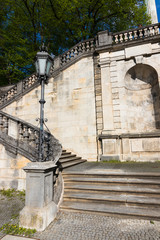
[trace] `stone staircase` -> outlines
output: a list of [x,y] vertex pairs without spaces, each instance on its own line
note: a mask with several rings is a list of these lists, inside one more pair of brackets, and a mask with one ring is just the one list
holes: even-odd
[[113,174],[110,170],[104,174],[96,173],[90,173],[86,174],[78,172],[63,172],[64,186],[64,192],[63,201],[61,206],[61,210],[76,211],[91,212],[105,214],[111,216],[120,216],[141,218],[148,219],[160,220],[160,173],[121,173],[114,171]]
[[58,163],[59,165],[59,167],[61,170],[67,168],[71,167],[76,165],[87,161],[87,160],[82,159],[81,157],[77,157],[76,154],[72,154],[71,152],[67,152],[66,150],[62,150],[62,153]]

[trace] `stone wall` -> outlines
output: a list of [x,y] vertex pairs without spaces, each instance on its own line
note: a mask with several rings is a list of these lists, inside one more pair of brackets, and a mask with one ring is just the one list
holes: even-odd
[[[54,66],[52,70],[52,77],[45,89],[45,116],[48,120],[47,125],[51,132],[62,144],[64,149],[69,150],[90,161],[94,161],[98,159],[115,157],[121,160],[130,159],[130,160],[153,159],[158,159],[159,150],[155,147],[159,143],[160,131],[160,70],[159,66],[160,60],[160,23],[156,24],[112,34],[107,31],[100,32],[95,38],[78,44],[62,55],[55,58]],[[28,79],[14,89],[8,93],[1,97],[1,106],[6,106],[2,110],[12,115],[16,116],[34,125],[38,125],[35,119],[39,117],[39,109],[40,89],[36,76],[32,76],[30,80]],[[135,142],[141,141],[143,145],[147,144],[143,140],[154,142],[150,152],[145,147],[137,151],[136,158],[132,146],[132,141],[135,134],[142,137],[135,138]],[[127,141],[129,142],[128,149],[128,153],[125,152]],[[31,84],[32,88],[27,88]],[[148,137],[148,133],[152,134]],[[21,89],[21,92],[16,89]]]
[[0,189],[3,189],[14,188],[18,190],[22,190],[26,188],[26,175],[22,168],[27,165],[28,162],[30,162],[28,159],[20,155],[19,154],[15,155],[7,151],[6,151],[5,147],[1,144],[0,145]]
[[[46,102],[45,107],[45,116],[48,120],[47,125],[52,134],[62,143],[63,148],[71,151],[88,160],[97,160],[96,129],[95,104],[94,80],[93,57],[85,57],[61,72],[53,78],[51,78],[47,86],[45,86],[45,98]],[[39,111],[40,87],[37,87],[19,99],[3,109],[3,111],[24,120],[37,126],[36,118],[39,118]]]
[[[159,66],[160,60],[160,46],[156,43],[150,43],[137,46],[127,46],[120,50],[102,53],[100,53],[100,60],[102,80],[102,95],[104,124],[104,128],[100,137],[102,144],[102,159],[106,159],[113,158],[121,160],[134,160],[138,161],[140,160],[145,161],[158,160],[160,157],[160,150],[158,146],[160,137],[160,70]],[[132,134],[144,134],[147,133],[153,133],[153,136],[145,136],[133,139]],[[120,136],[128,133],[128,137],[124,139]],[[154,134],[156,134],[156,138],[154,138]],[[150,149],[146,147],[150,145]]]

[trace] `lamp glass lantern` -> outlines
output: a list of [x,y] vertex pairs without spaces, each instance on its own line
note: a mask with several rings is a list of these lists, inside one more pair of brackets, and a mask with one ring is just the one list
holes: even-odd
[[36,58],[35,64],[36,68],[36,72],[39,77],[44,77],[48,78],[50,74],[50,70],[52,65],[53,60],[51,56],[49,55],[47,51],[41,51],[37,53]]

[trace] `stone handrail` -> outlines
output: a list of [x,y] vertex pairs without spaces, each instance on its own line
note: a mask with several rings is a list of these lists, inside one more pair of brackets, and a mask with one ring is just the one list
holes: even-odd
[[126,31],[124,31],[116,33],[113,34],[113,38],[112,43],[115,44],[131,41],[139,39],[143,39],[145,38],[154,36],[160,34],[160,23],[156,23],[158,24],[154,24],[143,27],[133,29]]
[[[5,146],[7,150],[15,154],[20,153],[31,161],[37,161],[38,159],[39,145],[39,128],[35,127],[35,126],[17,118],[5,113],[1,111],[0,112],[0,142]],[[45,135],[44,152],[45,161],[52,161],[56,164],[57,160],[58,161],[62,151],[62,147],[58,140],[52,135],[49,132],[45,131]]]

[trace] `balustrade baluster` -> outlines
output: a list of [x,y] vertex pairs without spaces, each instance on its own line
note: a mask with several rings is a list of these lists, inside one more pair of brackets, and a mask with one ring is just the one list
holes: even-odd
[[94,43],[93,45],[94,41],[92,40],[91,39],[91,43],[90,48],[92,52],[94,49]]
[[32,78],[29,78],[28,81],[28,86],[29,88],[32,84]]
[[115,35],[115,43],[118,43],[119,42],[118,37],[118,35]]
[[120,36],[120,41],[122,44],[123,40],[123,34],[118,35]]
[[143,30],[141,28],[139,31],[139,37],[142,38],[143,36]]
[[148,29],[146,28],[144,28],[144,36],[147,37],[148,35]]
[[34,134],[35,136],[35,138],[36,150],[40,149],[39,148],[39,132],[35,130]]
[[29,138],[29,133],[28,128],[29,127],[25,126],[24,127],[23,135],[24,141],[28,142]]
[[63,57],[63,63],[65,64],[67,61],[67,55],[65,54],[63,55],[64,59]]
[[86,51],[88,52],[90,50],[89,41],[87,41],[86,44]]
[[137,30],[135,30],[134,33],[134,39],[137,39],[138,37]]
[[78,56],[78,50],[77,52],[78,48],[76,45],[74,53],[76,58],[77,54]]
[[133,40],[132,33],[133,32],[129,32],[129,40]]
[[85,47],[85,43],[83,41],[82,44],[82,53],[84,53],[86,49]]
[[20,122],[18,125],[19,139],[20,141],[23,140],[23,126]]
[[27,89],[28,87],[28,82],[27,78],[24,82],[24,89]]
[[4,103],[5,97],[4,99],[5,95],[4,94],[1,98],[2,105]]
[[63,54],[61,57],[61,65],[63,66],[65,62],[65,59]]
[[5,116],[3,116],[3,132],[7,134],[8,134],[8,118]]
[[70,61],[70,52],[68,50],[67,54],[67,58],[66,56],[67,62]]
[[78,48],[79,56],[82,52],[82,44],[79,44]]
[[158,26],[154,26],[154,34],[157,35],[159,34],[159,30]]
[[10,93],[12,92],[8,91],[7,94],[7,102],[10,98]]
[[14,89],[12,87],[11,92],[11,99],[14,95]]
[[71,59],[74,58],[74,49],[71,49],[70,59],[71,57]]
[[149,27],[149,35],[152,36],[153,34],[153,27]]
[[8,96],[8,91],[5,95],[4,93],[4,102],[7,102]]
[[32,145],[30,146],[35,147],[35,140],[34,129],[30,128],[29,139],[29,145]]
[[128,41],[128,33],[124,33],[124,38],[125,42]]

